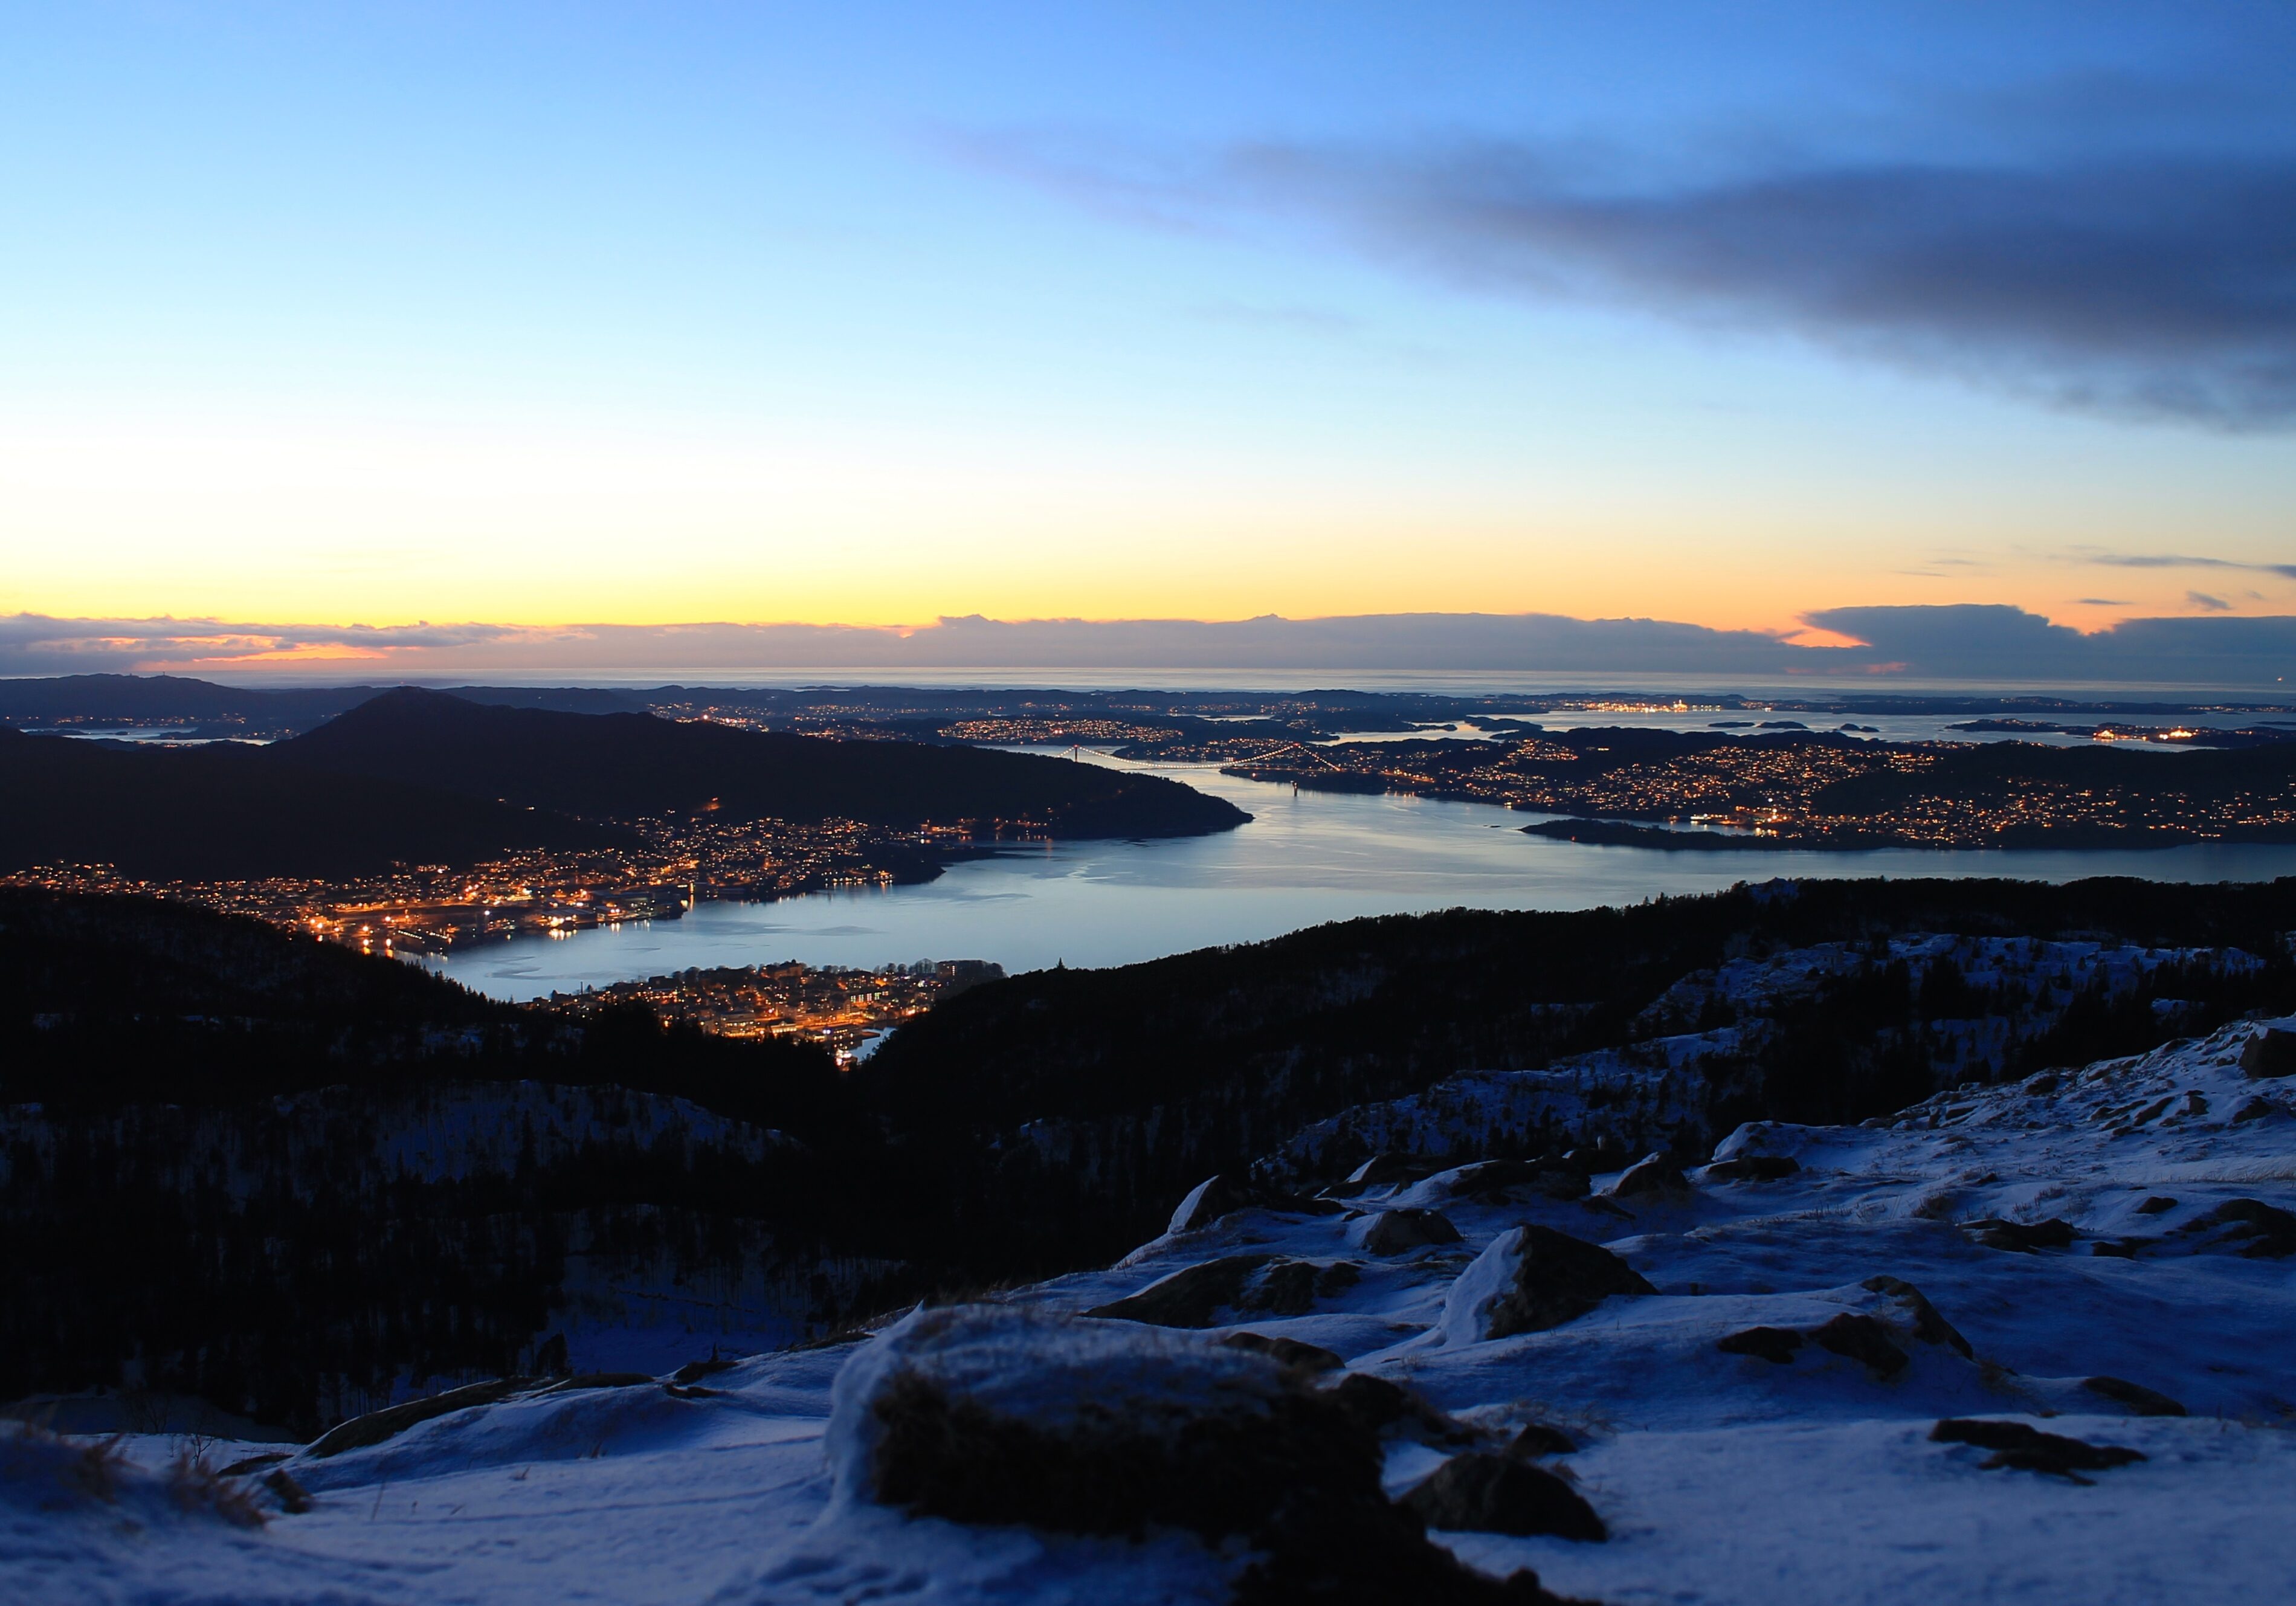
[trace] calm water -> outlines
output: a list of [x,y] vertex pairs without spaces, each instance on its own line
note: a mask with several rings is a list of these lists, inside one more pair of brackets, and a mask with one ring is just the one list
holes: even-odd
[[1054,844],[959,864],[931,884],[888,889],[841,890],[766,905],[705,903],[678,921],[511,940],[459,952],[433,967],[496,997],[520,999],[689,968],[783,961],[860,965],[966,956],[997,961],[1009,970],[1119,964],[1212,945],[1257,940],[1330,920],[1462,906],[1554,910],[1637,901],[1658,894],[1706,891],[1768,876],[2008,875],[2059,881],[2112,873],[2203,882],[2296,874],[2296,845],[2199,847],[2146,852],[1668,853],[1551,841],[1521,834],[1530,816],[1477,804],[1306,792],[1225,777],[1208,766],[1152,767],[1234,800],[1257,817],[1233,833],[1170,841]]

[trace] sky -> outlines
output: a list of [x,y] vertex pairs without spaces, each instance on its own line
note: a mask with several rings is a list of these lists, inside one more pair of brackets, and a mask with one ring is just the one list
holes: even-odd
[[1665,620],[1895,663],[1866,625],[1985,621],[2106,647],[2166,621],[2296,655],[2296,9],[2272,4],[1225,5],[86,4],[0,7],[0,668],[297,666],[351,657],[412,664],[587,625],[935,626],[937,619],[1227,620],[1466,613]]

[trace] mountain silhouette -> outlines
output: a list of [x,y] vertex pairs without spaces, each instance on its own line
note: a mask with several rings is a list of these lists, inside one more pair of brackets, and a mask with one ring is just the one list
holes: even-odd
[[270,751],[277,762],[326,774],[414,782],[477,798],[596,819],[627,819],[715,808],[726,819],[769,817],[800,823],[838,817],[885,825],[1003,822],[1069,837],[1196,835],[1234,827],[1250,817],[1231,804],[1167,779],[1043,757],[969,747],[821,738],[630,713],[592,715],[478,704],[440,692],[405,687],[376,697]]
[[144,748],[22,733],[0,726],[0,870],[59,864],[111,864],[127,877],[175,880],[355,875],[382,871],[393,864],[464,864],[518,848],[568,848],[609,845],[634,839],[626,830],[428,786],[409,779],[331,773],[283,762],[276,750],[238,743]]

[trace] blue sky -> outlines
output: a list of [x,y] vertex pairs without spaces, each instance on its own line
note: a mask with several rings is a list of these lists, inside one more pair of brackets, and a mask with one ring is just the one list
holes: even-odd
[[1986,602],[2093,629],[2128,617],[2296,612],[2296,226],[2273,203],[2295,196],[2296,11],[2257,5],[306,6],[93,4],[0,11],[0,529],[11,548],[0,610],[99,619],[168,614],[256,621],[928,621],[939,615],[1233,618],[1423,610],[1647,616],[1791,631],[1818,610]]

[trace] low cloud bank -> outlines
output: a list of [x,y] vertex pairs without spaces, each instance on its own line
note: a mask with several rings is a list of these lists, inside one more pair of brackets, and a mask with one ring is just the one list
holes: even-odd
[[1637,676],[1811,676],[1842,682],[1970,680],[2277,688],[2296,674],[2296,616],[2141,619],[2090,635],[2008,605],[1833,608],[1804,616],[1808,625],[1863,646],[1801,646],[1774,635],[1646,619],[1585,620],[1558,615],[1395,614],[1292,620],[1272,615],[1242,621],[996,621],[972,615],[912,629],[785,624],[327,627],[171,619],[64,619],[25,613],[0,620],[0,676],[159,671],[302,681],[478,676],[694,678],[760,671],[1062,670],[1412,671],[1586,674],[1626,685]]

